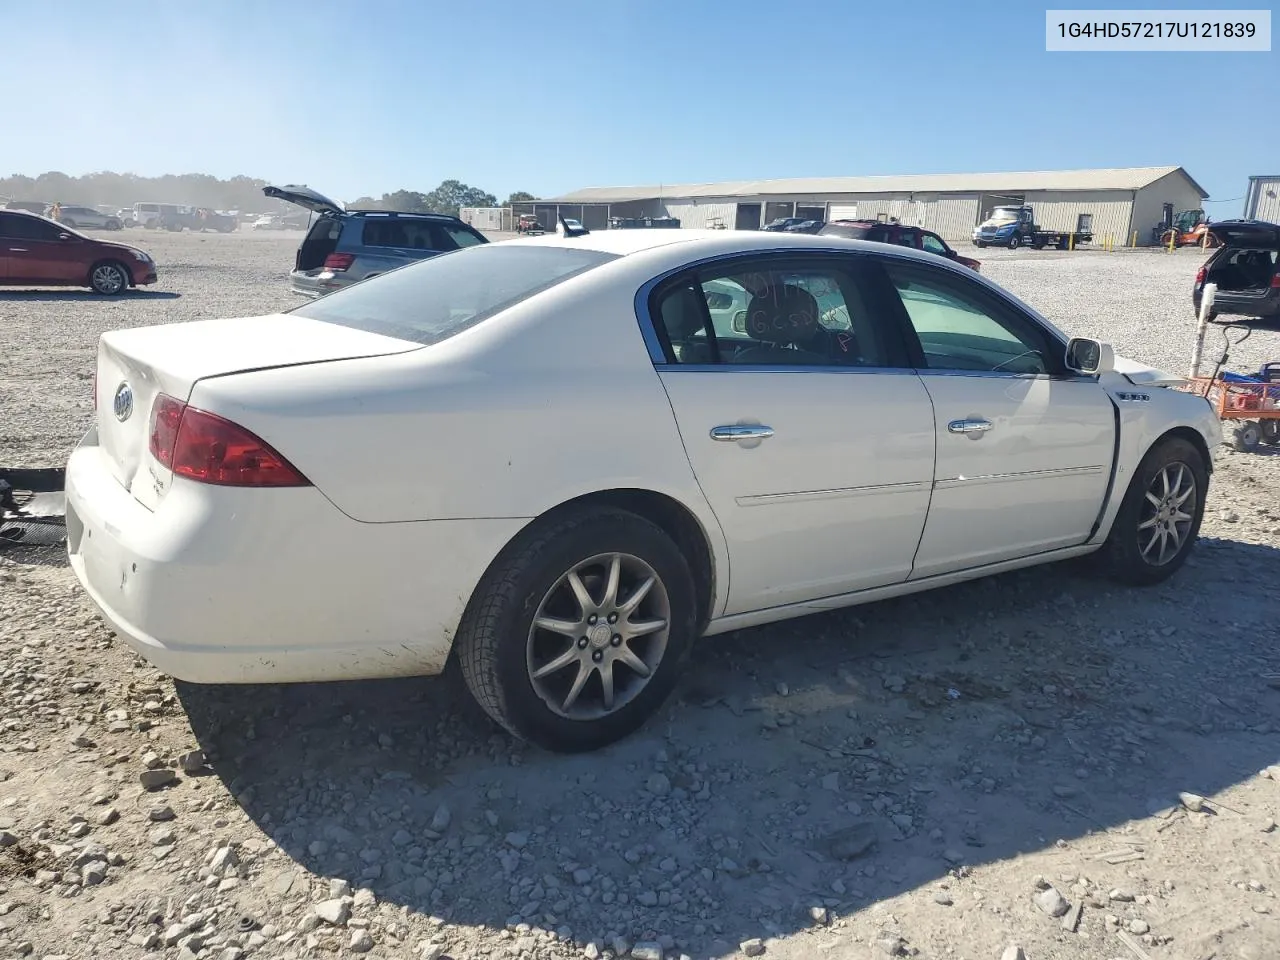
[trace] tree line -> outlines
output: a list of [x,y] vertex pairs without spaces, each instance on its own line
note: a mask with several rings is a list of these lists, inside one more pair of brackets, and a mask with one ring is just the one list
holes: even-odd
[[[58,171],[49,171],[34,177],[17,174],[0,179],[0,199],[45,201],[96,206],[130,207],[136,202],[166,202],[218,209],[254,212],[289,212],[290,205],[266,198],[261,192],[267,181],[242,175],[224,179],[205,174],[168,175],[149,177],[105,171],[74,177]],[[495,195],[450,178],[428,193],[401,189],[378,197],[364,196],[345,204],[348,208],[399,210],[409,212],[434,212],[456,215],[460,207],[499,206]],[[510,194],[505,204],[535,199],[532,194],[521,191]]]

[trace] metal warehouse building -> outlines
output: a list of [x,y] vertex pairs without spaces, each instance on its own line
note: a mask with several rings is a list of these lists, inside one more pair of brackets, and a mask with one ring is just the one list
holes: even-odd
[[688,229],[722,225],[730,229],[757,229],[776,218],[796,216],[807,219],[890,218],[929,229],[952,241],[965,240],[996,205],[1033,204],[1037,223],[1048,229],[1067,231],[1091,228],[1096,236],[1112,235],[1117,245],[1129,242],[1136,230],[1139,245],[1153,242],[1153,228],[1179,211],[1200,208],[1208,194],[1179,165],[1093,170],[784,179],[652,186],[584,188],[559,197],[516,206],[516,213],[532,212],[550,229],[560,216],[579,220],[590,229],[605,229],[611,217],[675,217]]
[[1243,217],[1247,219],[1257,219],[1280,224],[1280,174],[1268,176],[1250,176]]

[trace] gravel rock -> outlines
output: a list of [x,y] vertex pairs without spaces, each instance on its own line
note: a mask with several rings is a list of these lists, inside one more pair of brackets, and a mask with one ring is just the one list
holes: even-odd
[[349,943],[349,948],[351,952],[358,953],[365,953],[373,949],[374,941],[372,937],[368,931],[364,929],[357,929],[352,931]]
[[204,751],[198,749],[181,754],[178,759],[179,765],[183,772],[191,774],[200,772],[205,768],[207,761]]
[[172,807],[167,804],[162,804],[151,807],[148,812],[148,819],[154,822],[165,822],[174,820],[176,815]]
[[319,919],[332,926],[338,926],[345,925],[351,914],[351,904],[346,898],[325,900],[313,906],[313,911]]
[[1070,909],[1070,904],[1057,889],[1051,887],[1034,896],[1036,904],[1045,914],[1055,918],[1060,917]]
[[662,946],[655,942],[638,942],[631,948],[630,955],[633,960],[663,960],[664,952]]
[[1134,918],[1130,920],[1127,925],[1129,932],[1136,935],[1142,935],[1150,932],[1150,926],[1146,921]]
[[449,827],[451,820],[451,812],[449,807],[445,803],[439,804],[434,813],[430,825],[430,829],[437,833],[444,833]]
[[646,783],[646,787],[647,791],[655,796],[664,797],[670,794],[672,787],[669,779],[664,773],[654,773],[647,778]]
[[143,771],[139,775],[139,781],[144,788],[150,790],[156,790],[175,783],[178,779],[175,770],[162,767]]
[[1001,956],[1001,960],[1027,960],[1025,952],[1021,946],[1015,944],[1011,944],[1005,948]]
[[754,957],[759,956],[765,953],[765,946],[763,940],[759,938],[752,938],[741,942],[739,948],[742,954],[748,957]]

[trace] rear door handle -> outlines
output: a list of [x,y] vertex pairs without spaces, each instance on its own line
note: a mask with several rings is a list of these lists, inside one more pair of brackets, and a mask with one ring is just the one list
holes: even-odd
[[993,425],[989,420],[978,418],[954,420],[948,423],[948,432],[955,434],[982,434],[992,429]]
[[752,424],[735,424],[718,426],[711,429],[710,436],[713,440],[727,442],[756,439],[766,439],[774,436],[774,430],[768,426]]
[[27,248],[13,248],[9,248],[9,252],[29,252]]

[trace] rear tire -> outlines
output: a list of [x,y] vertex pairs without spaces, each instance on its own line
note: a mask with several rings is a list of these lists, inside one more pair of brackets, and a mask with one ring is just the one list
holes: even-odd
[[[484,712],[513,735],[555,752],[580,752],[600,748],[633,733],[657,711],[673,689],[696,634],[696,593],[693,575],[681,551],[663,530],[640,516],[611,507],[591,507],[533,525],[494,561],[463,614],[455,642],[463,679]],[[638,592],[640,598],[631,610],[625,609]],[[612,599],[608,584],[616,578]]]
[[1261,435],[1262,442],[1268,445],[1273,446],[1280,445],[1280,420],[1272,419],[1260,421]]
[[1202,453],[1191,443],[1176,436],[1158,442],[1151,448],[1136,469],[1101,553],[1102,562],[1110,576],[1122,582],[1134,585],[1153,585],[1168,579],[1182,566],[1194,545],[1202,522],[1208,486],[1208,474]]
[[128,272],[124,266],[116,261],[101,261],[91,268],[89,280],[89,285],[96,293],[106,296],[118,295],[128,289],[130,280]]

